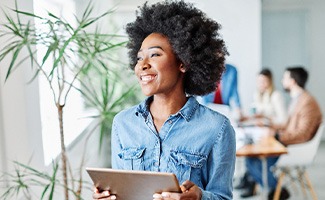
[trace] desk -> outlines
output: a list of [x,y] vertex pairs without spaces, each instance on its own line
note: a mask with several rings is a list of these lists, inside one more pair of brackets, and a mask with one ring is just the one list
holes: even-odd
[[236,151],[236,156],[241,157],[241,156],[250,157],[258,157],[261,159],[262,163],[262,170],[263,174],[262,175],[264,188],[263,186],[263,199],[268,199],[268,190],[267,169],[267,157],[273,156],[277,156],[288,153],[286,147],[276,140],[273,136],[269,136],[265,135],[253,144],[248,144],[241,147]]

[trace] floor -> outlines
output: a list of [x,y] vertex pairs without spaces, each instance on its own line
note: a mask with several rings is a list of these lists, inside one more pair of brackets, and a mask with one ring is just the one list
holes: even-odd
[[[309,177],[316,192],[317,196],[319,200],[325,199],[325,145],[325,141],[323,141],[320,146],[317,153],[315,160],[312,166],[310,166],[307,170]],[[285,185],[288,189],[290,193],[290,200],[305,200],[312,199],[309,193],[307,193],[309,196],[306,197],[303,193],[300,187],[300,185],[296,184],[290,184],[290,181],[285,181]],[[237,161],[237,163],[235,175],[235,185],[237,181],[238,181],[244,170],[243,167],[243,159],[239,158]],[[261,188],[258,188],[258,192],[256,196],[249,198],[245,198],[245,200],[260,200],[261,198],[260,194]],[[234,190],[234,200],[242,200],[244,199],[239,197],[241,192],[240,190]]]

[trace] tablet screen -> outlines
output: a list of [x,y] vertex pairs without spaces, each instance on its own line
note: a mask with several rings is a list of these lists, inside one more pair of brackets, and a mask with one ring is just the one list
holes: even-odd
[[175,175],[171,173],[144,171],[123,170],[119,170],[107,168],[85,168],[93,181],[95,186],[100,190],[109,190],[111,194],[115,194],[118,200],[153,200],[153,193],[160,193],[165,191],[172,192],[181,192],[178,181]]

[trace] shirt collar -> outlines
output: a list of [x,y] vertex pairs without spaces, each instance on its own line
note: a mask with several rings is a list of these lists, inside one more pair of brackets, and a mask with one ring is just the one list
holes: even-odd
[[[173,116],[180,115],[188,122],[189,120],[190,122],[191,117],[192,117],[196,110],[199,106],[199,104],[196,99],[192,96],[190,96],[187,101],[186,104]],[[139,114],[146,120],[150,112],[149,111],[149,105],[153,100],[153,96],[149,96],[151,97],[148,97],[142,102],[137,106],[135,115],[136,113],[137,117]]]

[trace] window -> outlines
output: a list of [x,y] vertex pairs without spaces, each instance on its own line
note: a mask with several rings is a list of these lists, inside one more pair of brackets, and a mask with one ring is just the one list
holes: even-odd
[[[60,135],[59,128],[58,113],[53,96],[53,95],[46,77],[41,75],[39,78],[39,85],[40,107],[41,113],[42,135],[45,165],[48,165],[59,155],[61,150],[60,143]],[[76,139],[89,124],[92,119],[84,118],[80,118],[80,116],[86,116],[83,100],[79,92],[72,89],[69,93],[66,104],[63,111],[63,122],[65,138],[65,145],[67,146]],[[59,17],[63,16],[68,21],[72,24],[75,19],[75,2],[71,0],[34,0],[34,14],[44,17],[48,15],[47,11],[48,11]],[[45,46],[37,45],[38,54],[37,55],[38,59],[42,59],[46,52]],[[35,27],[43,32],[45,28],[40,21],[35,21]],[[46,70],[50,68],[45,66],[42,68]]]

